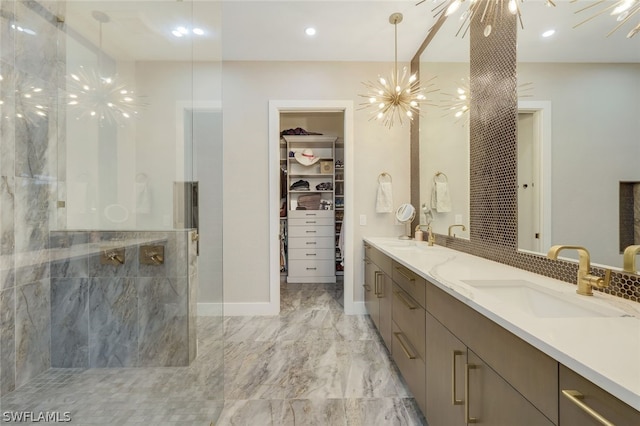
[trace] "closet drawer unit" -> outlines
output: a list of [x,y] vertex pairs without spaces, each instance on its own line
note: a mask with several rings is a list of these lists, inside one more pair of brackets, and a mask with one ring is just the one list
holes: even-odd
[[325,260],[301,260],[291,259],[289,262],[289,276],[294,277],[311,277],[330,276],[335,275],[335,259]]
[[289,259],[294,260],[326,260],[335,258],[335,249],[325,249],[306,248],[302,249],[289,249]]
[[409,388],[423,413],[426,413],[426,368],[424,358],[420,356],[408,340],[405,334],[398,327],[394,322],[392,325],[392,347],[391,349],[393,358]]
[[308,218],[289,218],[289,226],[334,226],[334,220],[332,217],[324,218],[325,217],[317,218],[310,217]]
[[308,218],[334,218],[334,210],[289,210],[288,214],[290,219],[303,218],[301,219]]
[[412,297],[420,306],[425,307],[426,305],[426,283],[425,279],[421,277],[399,263],[394,261],[393,262],[393,266],[392,277],[394,282],[396,283]]
[[335,239],[332,235],[331,237],[306,237],[288,238],[288,246],[289,250],[296,249],[312,248],[319,249],[327,249],[329,248],[334,249],[335,245]]
[[425,335],[426,311],[411,297],[398,286],[399,285],[393,284],[392,315],[393,321],[406,337],[413,348],[416,349],[421,358],[425,360]]
[[335,228],[332,226],[289,226],[288,230],[290,238],[301,237],[331,237],[331,236],[335,237]]

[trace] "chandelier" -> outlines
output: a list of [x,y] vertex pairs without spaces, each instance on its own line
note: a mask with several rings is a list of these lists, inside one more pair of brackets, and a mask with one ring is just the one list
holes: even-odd
[[[519,4],[524,2],[524,0],[470,0],[466,2],[463,0],[444,0],[437,5],[431,12],[435,12],[434,17],[438,19],[443,16],[448,17],[456,12],[465,2],[468,6],[460,18],[461,24],[456,34],[457,37],[461,32],[463,39],[469,29],[472,20],[479,19],[480,23],[484,24],[484,29],[483,33],[485,37],[489,36],[494,28],[499,24],[502,19],[503,14],[508,13],[512,15],[516,15],[522,29],[524,29],[521,12]],[[545,0],[546,6],[555,6],[554,0]],[[416,4],[420,4],[427,0],[422,0]]]
[[[603,0],[600,0],[575,12],[577,14],[588,10],[592,8],[596,8],[594,14],[590,17],[576,25],[572,28],[575,28],[603,14],[607,14],[615,18],[618,23],[607,35],[608,37],[623,26],[630,21],[630,19],[640,12],[640,0],[617,0],[610,3]],[[640,32],[640,21],[626,34],[626,38],[631,38]],[[576,2],[578,0],[572,0],[572,3]],[[599,8],[599,10],[597,6],[603,6]]]
[[410,76],[405,66],[400,76],[398,71],[397,60],[397,24],[401,22],[404,16],[400,13],[394,13],[389,18],[389,22],[394,25],[395,37],[395,47],[394,66],[390,78],[386,79],[380,76],[376,82],[367,81],[362,83],[367,89],[369,93],[358,95],[369,100],[358,109],[372,108],[371,119],[381,120],[390,129],[397,120],[402,126],[404,117],[412,121],[415,115],[419,114],[420,103],[427,99],[422,92],[416,72]]
[[118,75],[106,76],[102,74],[102,25],[110,21],[109,15],[99,11],[93,11],[91,16],[99,22],[99,41],[98,64],[97,69],[86,69],[80,65],[78,72],[68,74],[67,81],[67,104],[71,113],[79,120],[86,118],[99,120],[100,125],[106,124],[124,126],[131,118],[137,114],[137,109],[144,106],[137,98],[132,90],[126,88],[126,84],[119,81]]

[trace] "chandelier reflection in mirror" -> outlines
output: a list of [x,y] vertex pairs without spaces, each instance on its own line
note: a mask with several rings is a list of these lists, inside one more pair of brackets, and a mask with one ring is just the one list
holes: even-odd
[[[512,15],[516,15],[521,27],[524,28],[520,6],[519,4],[524,2],[524,0],[444,0],[437,5],[432,11],[435,18],[439,19],[443,15],[447,17],[451,16],[466,3],[467,7],[460,17],[461,24],[456,34],[457,37],[462,31],[462,38],[466,35],[470,27],[471,23],[474,19],[479,19],[484,26],[484,36],[487,37],[491,34],[493,29],[501,22],[503,14],[507,13]],[[555,6],[554,0],[544,0],[547,6]],[[419,5],[427,0],[423,0],[417,3]]]
[[[640,0],[619,0],[611,1],[599,0],[575,12],[577,14],[584,12],[592,11],[593,15],[572,27],[576,28],[585,23],[588,22],[601,15],[607,15],[614,18],[617,23],[613,29],[607,34],[607,38],[630,21],[635,15],[640,13]],[[640,20],[626,35],[627,38],[631,38],[640,32]],[[578,0],[572,0],[573,4]]]
[[89,118],[98,120],[101,126],[105,124],[123,126],[133,117],[137,114],[137,110],[145,105],[135,95],[133,90],[128,89],[124,83],[120,82],[117,74],[106,76],[102,74],[102,25],[110,20],[109,16],[99,11],[93,11],[91,16],[99,22],[99,41],[98,64],[97,69],[88,69],[81,66],[77,72],[73,72],[68,75],[67,84],[69,112],[78,120]]
[[421,103],[425,101],[426,97],[423,93],[416,73],[410,75],[404,66],[401,76],[398,71],[397,60],[397,24],[401,22],[403,18],[402,13],[394,13],[389,18],[389,22],[394,25],[395,37],[395,51],[394,66],[390,78],[386,79],[380,76],[376,82],[367,81],[362,83],[368,90],[367,94],[358,95],[369,99],[367,103],[362,103],[360,109],[373,108],[370,120],[374,119],[382,121],[386,127],[391,128],[397,120],[402,126],[403,118],[413,120],[414,116],[419,114]]

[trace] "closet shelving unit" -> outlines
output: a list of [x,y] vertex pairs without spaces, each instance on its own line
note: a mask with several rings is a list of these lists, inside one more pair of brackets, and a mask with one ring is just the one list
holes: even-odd
[[343,225],[344,215],[344,206],[345,202],[344,189],[345,184],[344,175],[344,142],[342,138],[338,138],[336,142],[334,169],[335,210],[335,241],[336,263],[336,276],[344,276],[342,264],[343,259],[339,244],[339,240],[341,229]]
[[[336,198],[335,189],[335,158],[337,137],[316,135],[286,135],[282,137],[286,143],[287,189],[287,282],[300,283],[336,283],[336,245],[337,241],[335,215]],[[302,165],[295,157],[296,152],[300,153],[305,150],[311,150],[314,156],[319,158],[313,165]],[[313,194],[320,198],[319,203],[310,205],[301,201]],[[308,182],[309,190],[295,189],[292,185],[301,180]],[[319,184],[324,184],[325,188],[317,189]]]

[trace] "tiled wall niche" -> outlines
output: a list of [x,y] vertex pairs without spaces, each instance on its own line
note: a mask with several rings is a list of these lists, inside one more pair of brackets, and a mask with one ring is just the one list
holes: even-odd
[[[473,20],[469,34],[471,46],[470,63],[471,100],[470,123],[470,240],[463,240],[436,234],[436,243],[441,245],[550,277],[575,284],[578,266],[577,262],[553,261],[542,256],[519,252],[517,246],[517,183],[516,179],[517,149],[516,128],[517,124],[516,59],[517,23],[514,16],[506,14],[487,38],[483,35],[484,25]],[[599,291],[636,302],[640,302],[640,276],[623,272],[613,272],[611,287]],[[412,203],[419,206],[419,168],[419,164],[412,164]],[[419,141],[415,134],[420,125],[412,122],[412,160],[420,158],[416,153]],[[592,266],[592,273],[603,277],[604,269]],[[417,64],[421,51],[411,63]]]

